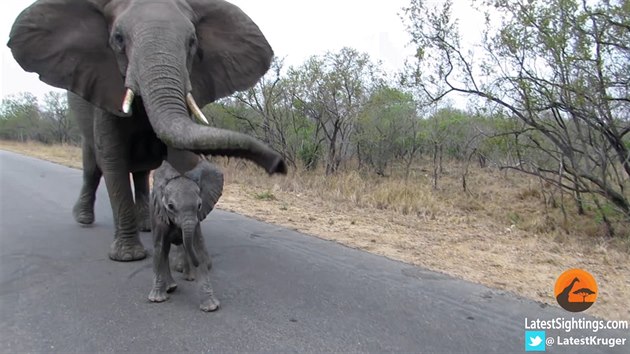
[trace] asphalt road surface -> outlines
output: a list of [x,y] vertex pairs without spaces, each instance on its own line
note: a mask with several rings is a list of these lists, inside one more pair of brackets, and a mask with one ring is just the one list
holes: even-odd
[[[140,262],[116,263],[106,257],[113,235],[112,217],[103,182],[98,194],[96,222],[92,227],[81,227],[72,220],[71,210],[80,186],[80,171],[0,150],[0,351],[4,353],[31,352],[406,352],[433,353],[524,353],[525,319],[572,318],[571,313],[510,294],[463,281],[227,212],[216,210],[203,222],[202,227],[214,264],[212,272],[215,292],[222,304],[218,312],[204,313],[199,310],[195,284],[182,280],[180,273],[174,273],[179,287],[167,303],[155,304],[146,300],[153,280],[150,257]],[[589,353],[629,353],[630,345],[627,331],[590,331],[547,331],[547,338],[591,335],[626,338],[626,345],[620,347],[550,346],[546,352]],[[142,233],[142,241],[148,249],[151,245],[151,233]]]

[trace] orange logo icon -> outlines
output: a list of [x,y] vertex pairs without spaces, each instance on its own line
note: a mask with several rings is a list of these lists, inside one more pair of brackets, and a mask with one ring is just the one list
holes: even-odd
[[597,298],[598,292],[597,284],[593,276],[589,273],[580,269],[570,269],[561,274],[556,281],[554,291],[558,304],[567,311],[574,312],[581,312],[591,307]]

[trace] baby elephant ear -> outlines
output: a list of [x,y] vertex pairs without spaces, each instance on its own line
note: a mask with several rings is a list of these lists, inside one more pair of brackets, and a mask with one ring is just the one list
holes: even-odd
[[200,196],[202,200],[202,206],[199,215],[199,219],[202,220],[210,213],[218,201],[222,194],[224,182],[223,174],[217,166],[205,160],[201,160],[195,168],[187,172],[185,176],[197,183],[200,189]]

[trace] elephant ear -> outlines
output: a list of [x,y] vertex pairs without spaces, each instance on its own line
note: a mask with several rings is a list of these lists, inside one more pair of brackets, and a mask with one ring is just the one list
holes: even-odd
[[188,0],[196,16],[196,33],[198,41],[198,49],[192,65],[191,81],[195,100],[199,103],[201,107],[215,100],[252,87],[269,69],[273,55],[273,50],[256,24],[237,6],[222,0]]
[[167,161],[163,161],[162,165],[153,173],[153,188],[151,194],[151,201],[152,215],[164,223],[169,225],[169,219],[162,200],[165,195],[165,190],[166,186],[171,180],[181,176],[178,171],[173,168]]
[[123,79],[118,67],[114,52],[110,48],[108,42],[109,36],[107,23],[101,11],[94,5],[86,1],[60,0],[39,0],[24,10],[16,19],[11,30],[8,44],[15,59],[25,71],[38,73],[41,81],[50,85],[73,92],[95,105],[113,114],[122,115],[121,104],[125,91]]
[[214,208],[222,194],[224,183],[223,174],[217,166],[205,160],[201,160],[195,168],[185,173],[186,177],[194,181],[200,187],[200,196],[202,200],[202,206],[199,215],[199,221],[203,220]]

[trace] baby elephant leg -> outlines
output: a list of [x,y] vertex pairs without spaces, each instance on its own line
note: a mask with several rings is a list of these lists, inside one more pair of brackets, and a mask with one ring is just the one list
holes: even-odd
[[183,273],[186,260],[183,249],[184,248],[180,245],[173,245],[172,247],[173,251],[170,258],[173,266],[173,269],[178,272]]
[[170,250],[170,242],[159,234],[159,230],[155,230],[153,265],[154,275],[153,287],[148,297],[151,302],[162,302],[168,299],[167,293],[169,293],[175,290],[177,286],[170,272],[168,255]]
[[217,310],[220,304],[218,300],[214,295],[214,292],[210,280],[210,266],[209,261],[210,259],[202,237],[200,234],[196,241],[196,248],[200,263],[197,269],[197,279],[201,301],[200,308],[202,311],[209,312]]
[[[184,273],[184,278],[187,280],[194,280],[194,276],[192,273],[190,265],[186,257],[183,247],[179,245],[172,246],[173,252],[172,250],[170,259],[174,270],[180,273]],[[212,261],[210,256],[208,256],[208,269],[211,270],[212,266]]]

